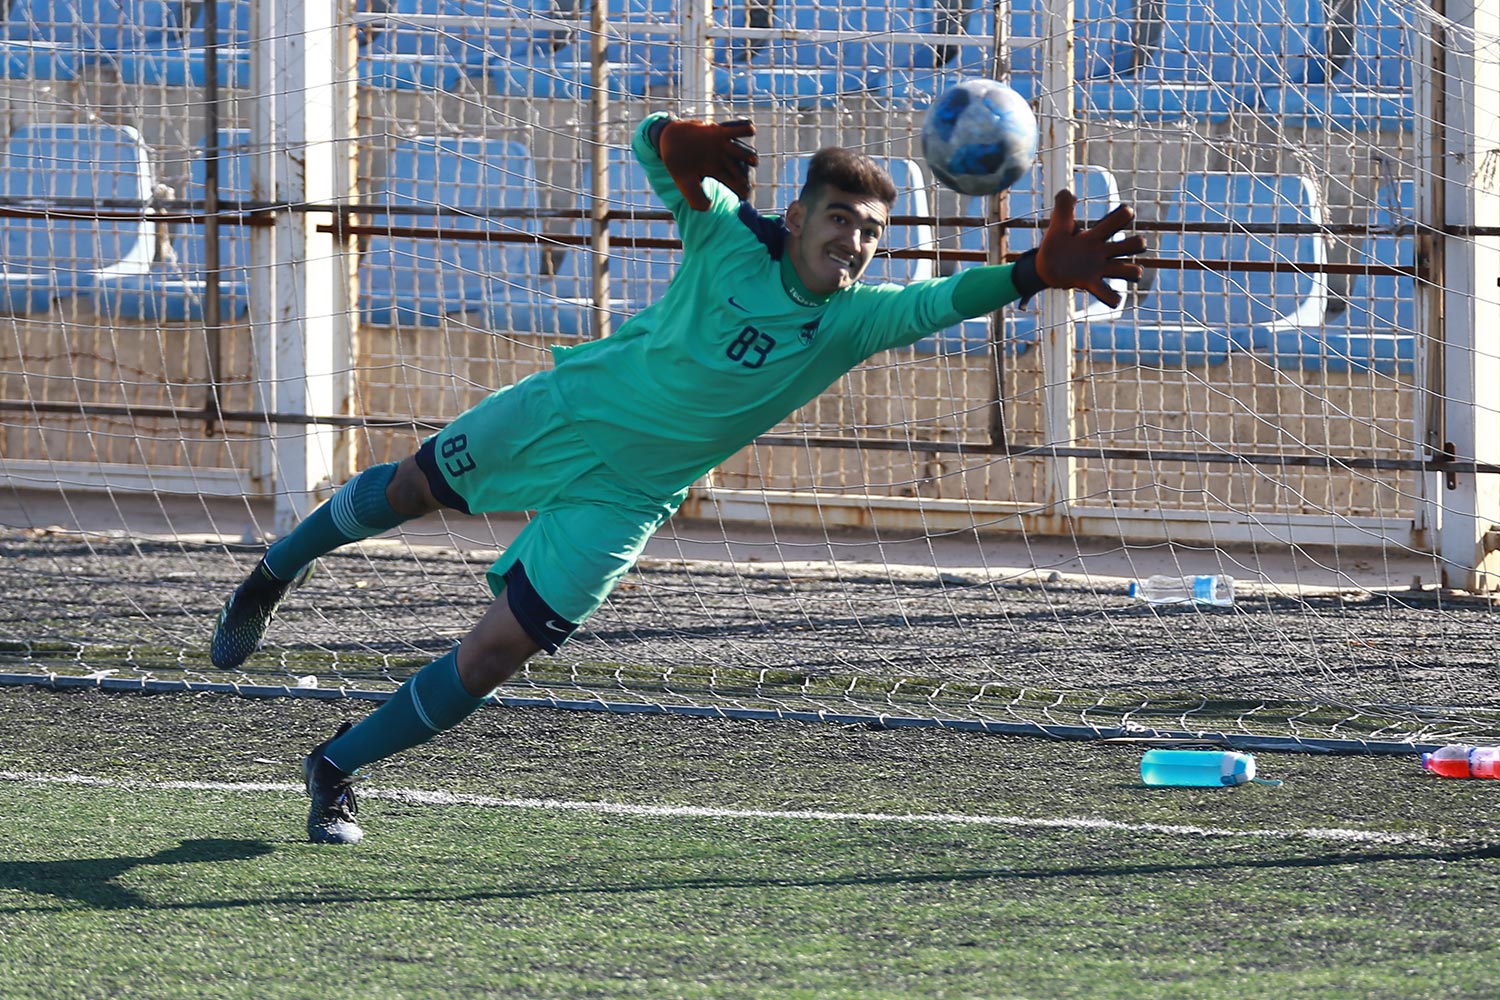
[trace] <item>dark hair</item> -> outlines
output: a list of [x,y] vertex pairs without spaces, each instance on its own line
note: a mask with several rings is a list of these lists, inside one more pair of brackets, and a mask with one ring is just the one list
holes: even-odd
[[893,206],[898,196],[896,185],[888,172],[879,164],[869,157],[843,147],[824,147],[811,158],[799,199],[810,208],[827,188],[835,188],[855,195],[880,198],[889,206]]

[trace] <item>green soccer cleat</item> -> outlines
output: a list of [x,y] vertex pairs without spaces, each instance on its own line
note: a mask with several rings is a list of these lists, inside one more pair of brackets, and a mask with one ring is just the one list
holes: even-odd
[[272,576],[261,561],[224,604],[211,642],[210,659],[214,666],[223,669],[235,669],[261,647],[268,626],[277,609],[290,591],[299,586],[311,575],[312,563],[290,581],[281,581]]
[[363,831],[356,822],[357,804],[353,788],[356,779],[338,768],[324,756],[325,749],[339,736],[351,728],[352,724],[347,721],[341,724],[334,736],[320,744],[302,760],[302,765],[307,791],[311,801],[307,824],[308,839],[313,843],[357,845],[363,837]]

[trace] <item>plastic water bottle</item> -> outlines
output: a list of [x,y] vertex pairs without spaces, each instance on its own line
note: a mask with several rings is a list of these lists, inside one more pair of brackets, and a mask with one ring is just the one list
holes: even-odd
[[1253,755],[1229,751],[1152,749],[1146,752],[1141,761],[1141,777],[1144,784],[1151,786],[1177,786],[1210,787],[1241,785],[1256,780],[1256,765]]
[[1234,602],[1234,577],[1222,574],[1203,574],[1188,576],[1153,575],[1144,580],[1130,582],[1129,595],[1154,604],[1182,604],[1189,603],[1218,606],[1232,606]]
[[1493,779],[1500,778],[1500,747],[1484,747],[1457,744],[1445,746],[1434,752],[1421,754],[1421,763],[1425,770],[1445,777],[1458,778],[1482,778]]

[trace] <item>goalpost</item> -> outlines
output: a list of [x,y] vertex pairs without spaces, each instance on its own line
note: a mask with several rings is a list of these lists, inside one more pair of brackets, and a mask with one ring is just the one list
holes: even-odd
[[[670,275],[676,233],[623,152],[633,123],[657,107],[758,121],[757,208],[775,213],[795,194],[801,157],[834,142],[884,158],[903,190],[875,277],[914,281],[1030,247],[1061,178],[1078,188],[1089,216],[1128,201],[1153,247],[1152,277],[1117,315],[1057,292],[874,359],[704,480],[602,613],[557,658],[542,658],[501,694],[515,703],[772,718],[826,718],[1080,736],[1205,733],[1245,744],[1401,750],[1458,735],[1500,735],[1490,595],[1500,589],[1500,286],[1500,2],[1261,4],[1258,0],[862,3],[613,0],[459,12],[435,0],[357,14],[347,4],[225,1],[185,7],[171,32],[93,38],[69,77],[12,80],[1,219],[12,255],[38,274],[0,320],[0,546],[7,558],[0,610],[0,673],[6,681],[378,698],[464,631],[487,599],[482,573],[521,519],[436,517],[333,557],[280,614],[266,651],[228,677],[207,667],[205,648],[217,607],[260,551],[363,465],[395,459],[489,390],[548,365],[547,346],[607,332],[659,293]],[[913,141],[927,100],[960,73],[1005,76],[1029,93],[1044,130],[1033,175],[995,204],[965,203],[926,178]],[[1240,582],[1233,609],[1145,606],[1128,598],[1127,581],[1153,574],[1230,573]]]
[[[1443,330],[1442,373],[1442,455],[1467,456],[1492,466],[1500,460],[1500,412],[1493,389],[1500,377],[1500,348],[1493,333],[1500,325],[1500,86],[1482,83],[1500,78],[1500,5],[1484,2],[1451,4],[1441,0],[1434,5],[1433,29],[1416,70],[1417,90],[1430,98],[1430,125],[1420,165],[1433,181],[1422,192],[1419,211],[1443,224],[1429,249],[1442,279],[1426,287],[1425,317]],[[1459,473],[1445,478],[1439,546],[1452,585],[1476,592],[1500,591],[1500,477]]]

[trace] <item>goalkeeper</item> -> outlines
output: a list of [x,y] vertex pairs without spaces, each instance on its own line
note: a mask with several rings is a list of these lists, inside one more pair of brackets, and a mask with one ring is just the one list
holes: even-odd
[[761,215],[749,203],[753,126],[748,122],[710,123],[657,114],[647,117],[633,134],[633,152],[677,222],[684,248],[681,265],[665,294],[606,338],[554,350],[554,367],[499,390],[463,414],[403,461],[366,468],[272,547],[223,607],[210,655],[220,668],[236,668],[259,647],[275,608],[320,555],[445,507],[468,513],[535,510],[531,520],[488,573],[495,600],[459,644],[418,671],[381,708],[314,748],[302,763],[311,805],[307,830],[314,842],[355,843],[361,838],[353,786],[358,769],[428,740],[461,722],[539,650],[554,652],[604,601],[659,526],[675,512],[692,483],[869,357],[1051,288],[1082,289],[1113,305],[1120,299],[1105,279],[1140,280],[1142,267],[1127,258],[1146,249],[1141,236],[1112,241],[1134,218],[1123,205],[1086,231],[1075,223],[1075,197],[1063,190],[1038,248],[1009,265],[970,267],[952,276],[901,285],[859,282],[884,233],[898,190],[877,163],[846,148],[825,148],[812,157],[801,193],[782,218]]

